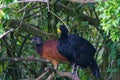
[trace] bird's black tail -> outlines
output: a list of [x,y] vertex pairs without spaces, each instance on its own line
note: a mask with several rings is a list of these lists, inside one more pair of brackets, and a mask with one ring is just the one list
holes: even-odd
[[89,66],[94,76],[99,79],[101,78],[98,66],[95,60],[93,60],[91,64]]

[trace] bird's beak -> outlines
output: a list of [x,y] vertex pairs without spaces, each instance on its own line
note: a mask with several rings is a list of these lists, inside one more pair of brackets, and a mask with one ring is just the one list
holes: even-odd
[[57,33],[61,33],[61,31],[58,27],[57,32]]

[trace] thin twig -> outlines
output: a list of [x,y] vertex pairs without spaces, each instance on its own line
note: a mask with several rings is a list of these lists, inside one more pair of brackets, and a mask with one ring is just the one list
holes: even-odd
[[62,18],[61,18],[53,12],[50,10],[49,1],[47,3],[48,12],[49,12],[59,19],[67,28],[69,31],[70,31],[67,25],[63,20]]
[[49,70],[47,70],[47,71],[42,74],[42,75],[35,79],[35,80],[39,80],[49,72]]
[[29,2],[29,3],[20,9],[19,10],[18,12],[22,12],[21,11],[26,9],[29,4],[31,4],[31,2]]
[[24,11],[22,18],[22,20],[21,20],[19,25],[18,26],[15,30],[15,31],[19,30],[19,29],[21,26],[24,20],[25,14],[25,13]]
[[13,27],[12,29],[8,30],[8,31],[1,35],[0,34],[0,39],[4,37],[6,35],[15,30],[14,29]]
[[41,7],[41,5],[39,6],[32,6],[31,8],[27,9],[23,9],[18,11],[18,13],[23,13],[21,12],[33,10]]
[[[108,66],[108,68],[112,68],[113,66],[114,60],[111,60]],[[109,76],[109,80],[111,80],[111,79],[113,72],[111,71]]]
[[33,13],[24,17],[24,19],[29,18],[36,16],[42,16],[40,15],[35,15],[40,12],[39,11],[37,11]]

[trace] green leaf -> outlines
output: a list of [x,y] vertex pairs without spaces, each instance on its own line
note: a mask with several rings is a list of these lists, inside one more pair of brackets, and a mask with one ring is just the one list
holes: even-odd
[[82,26],[88,26],[89,25],[88,21],[83,21],[81,22]]
[[118,66],[120,66],[120,59],[118,59],[117,62]]
[[107,68],[107,72],[109,73],[110,72],[118,72],[118,69],[116,68]]
[[3,26],[1,22],[0,24],[0,35],[1,35],[5,32]]

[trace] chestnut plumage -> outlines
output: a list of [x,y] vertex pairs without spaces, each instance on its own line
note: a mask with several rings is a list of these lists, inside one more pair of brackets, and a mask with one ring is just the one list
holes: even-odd
[[57,49],[58,41],[56,40],[50,40],[43,42],[41,38],[37,36],[36,36],[32,38],[32,41],[36,43],[36,48],[35,48],[38,54],[40,54],[41,57],[46,59],[52,61],[54,68],[56,69],[60,60],[62,62],[67,62],[67,59],[59,53]]

